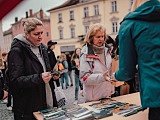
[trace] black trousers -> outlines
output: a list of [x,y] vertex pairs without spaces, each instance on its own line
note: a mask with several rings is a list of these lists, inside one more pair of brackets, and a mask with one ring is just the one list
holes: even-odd
[[149,108],[149,120],[160,120],[160,107],[156,108]]
[[7,96],[8,102],[7,103],[7,107],[10,107],[12,102],[11,102],[13,98],[12,97],[11,93],[9,91],[8,94],[8,98]]
[[14,112],[14,120],[36,120],[36,118],[32,115],[25,115],[19,114]]

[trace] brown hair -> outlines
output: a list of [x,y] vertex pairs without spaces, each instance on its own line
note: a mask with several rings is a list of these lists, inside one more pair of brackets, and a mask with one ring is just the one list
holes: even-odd
[[43,25],[42,21],[36,18],[27,18],[22,20],[22,25],[24,28],[24,32],[29,33],[35,29],[39,24],[39,26],[43,26]]
[[74,51],[73,55],[72,53],[71,61],[77,58],[79,59],[79,55],[76,54],[77,49],[80,49],[81,51],[81,48],[76,48]]

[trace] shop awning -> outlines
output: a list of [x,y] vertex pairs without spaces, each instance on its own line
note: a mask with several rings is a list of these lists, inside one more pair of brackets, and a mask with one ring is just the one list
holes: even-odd
[[67,52],[74,51],[75,50],[75,46],[74,45],[72,46],[61,46],[60,48],[61,52]]
[[0,12],[1,10],[0,17],[0,21],[6,14],[7,16],[7,12],[8,14],[12,9],[16,7],[16,5],[17,5],[23,0],[13,0],[15,1],[11,0],[0,0]]

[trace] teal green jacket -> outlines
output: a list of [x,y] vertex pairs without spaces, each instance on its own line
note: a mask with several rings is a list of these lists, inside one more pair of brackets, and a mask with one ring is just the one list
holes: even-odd
[[125,81],[129,80],[135,76],[136,69],[136,65],[138,65],[140,92],[142,106],[144,109],[148,107],[160,107],[160,3],[156,0],[151,0],[143,4],[134,11],[126,15],[121,23],[121,24],[118,36],[119,40],[119,69],[115,74],[115,78],[120,81]]

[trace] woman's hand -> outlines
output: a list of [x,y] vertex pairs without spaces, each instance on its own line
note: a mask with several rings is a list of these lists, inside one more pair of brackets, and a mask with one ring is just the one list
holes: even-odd
[[116,85],[117,80],[115,78],[115,73],[114,73],[111,75],[111,79],[110,80],[112,85]]
[[58,75],[54,75],[53,78],[55,80],[59,79],[60,78],[60,74],[56,74]]
[[45,83],[48,83],[50,80],[52,76],[51,77],[51,72],[45,72],[43,73],[42,74],[42,78]]
[[116,86],[116,84],[117,80],[115,79],[110,79],[111,84],[115,86]]
[[109,72],[107,71],[106,70],[103,74],[104,77],[106,81],[110,81]]

